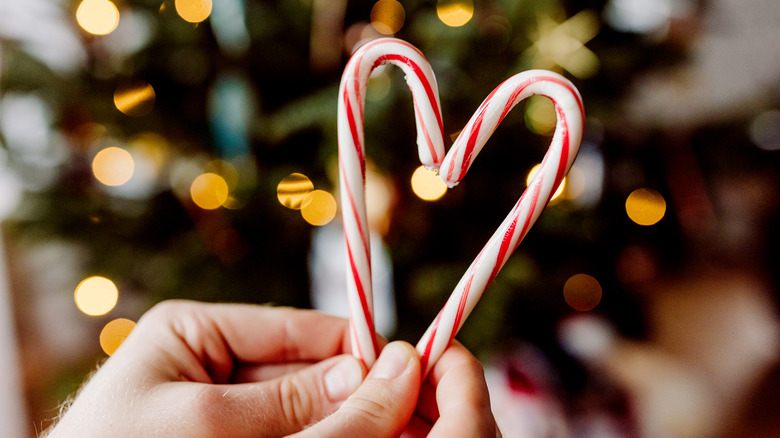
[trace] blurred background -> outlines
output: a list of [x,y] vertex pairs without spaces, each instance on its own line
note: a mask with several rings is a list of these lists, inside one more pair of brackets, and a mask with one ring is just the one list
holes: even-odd
[[[509,75],[533,68],[551,69],[571,79],[582,93],[588,120],[580,153],[561,190],[485,294],[457,337],[484,362],[496,415],[506,437],[780,437],[780,384],[778,316],[780,109],[780,5],[774,0],[497,0],[381,1],[313,0],[25,0],[0,3],[0,358],[0,425],[8,437],[32,437],[52,423],[62,405],[121,342],[144,312],[161,300],[175,298],[310,307],[345,315],[343,246],[337,200],[336,94],[343,65],[357,45],[381,36],[397,36],[421,48],[437,75],[446,132],[453,140],[485,96]],[[436,177],[418,169],[411,95],[398,68],[387,67],[373,73],[366,98],[368,185],[378,329],[387,337],[416,342],[479,250],[523,191],[530,171],[543,158],[556,123],[552,104],[546,98],[530,98],[512,110],[459,187],[446,191]]]

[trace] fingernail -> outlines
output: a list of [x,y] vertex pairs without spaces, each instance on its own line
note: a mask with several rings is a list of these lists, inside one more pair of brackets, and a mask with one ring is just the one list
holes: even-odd
[[361,366],[355,358],[349,356],[345,356],[340,358],[338,362],[329,369],[324,376],[324,385],[328,396],[331,401],[341,401],[345,399],[355,391],[362,383],[363,373]]
[[387,345],[382,351],[379,357],[373,367],[373,377],[377,378],[394,379],[398,377],[405,371],[415,352],[411,347],[407,347],[398,342],[394,342]]

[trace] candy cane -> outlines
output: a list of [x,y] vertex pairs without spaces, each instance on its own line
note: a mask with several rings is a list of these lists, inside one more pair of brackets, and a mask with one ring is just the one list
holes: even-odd
[[338,130],[341,206],[347,253],[347,291],[351,317],[350,331],[353,353],[369,366],[376,360],[377,349],[374,325],[369,238],[365,202],[365,173],[364,116],[365,92],[371,71],[385,63],[395,64],[403,70],[413,98],[417,131],[418,154],[422,164],[431,169],[439,168],[444,155],[444,138],[437,84],[431,68],[424,56],[413,46],[403,41],[390,38],[384,38],[372,41],[360,47],[349,60],[341,79],[338,102]]
[[445,305],[416,346],[421,358],[423,369],[426,374],[450,343],[481,296],[514,251],[543,210],[569,170],[577,154],[582,137],[584,121],[583,101],[574,85],[560,75],[547,71],[533,70],[514,75],[496,88],[483,102],[458,137],[442,163],[440,175],[450,188],[461,181],[484,145],[503,119],[518,102],[532,95],[548,96],[554,103],[558,120],[552,141],[542,163],[541,167],[514,207],[472,263],[455,288]]

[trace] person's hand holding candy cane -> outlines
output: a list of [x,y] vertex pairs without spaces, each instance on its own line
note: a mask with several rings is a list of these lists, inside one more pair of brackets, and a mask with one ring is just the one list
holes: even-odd
[[45,436],[50,438],[69,437],[267,437],[292,435],[300,437],[393,437],[397,436],[466,437],[494,436],[498,434],[491,410],[481,364],[458,343],[447,350],[422,386],[419,355],[409,343],[395,342],[385,345],[370,372],[351,354],[347,320],[310,311],[260,306],[172,301],[158,305],[144,316],[127,339],[86,384],[58,422]]

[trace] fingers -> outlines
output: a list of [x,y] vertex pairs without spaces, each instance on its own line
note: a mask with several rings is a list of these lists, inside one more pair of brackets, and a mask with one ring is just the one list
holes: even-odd
[[[434,367],[429,378],[436,388],[436,405],[438,409],[438,417],[428,436],[430,438],[474,437],[493,437],[500,436],[490,407],[490,399],[482,365],[467,349],[454,341],[441,357]],[[420,409],[429,415],[435,412],[429,405],[426,409],[421,402]]]
[[360,436],[381,437],[398,437],[412,417],[419,391],[421,370],[418,356],[415,350],[410,344],[403,342],[392,342],[385,347],[363,383],[341,406],[336,412],[295,436],[299,438]]
[[[313,362],[350,351],[347,320],[312,311],[254,305],[210,304],[182,301],[166,301],[156,306],[141,318],[136,328],[123,345],[123,349],[134,349],[133,354],[137,356],[139,351],[155,361],[163,360],[179,368],[178,373],[189,379],[205,383],[226,383],[231,375],[235,363],[278,363],[308,361]],[[192,364],[202,364],[203,372],[198,372]]]
[[348,354],[328,359],[293,373],[263,382],[229,385],[205,385],[180,382],[173,382],[167,385],[169,398],[160,409],[168,410],[166,417],[170,419],[188,419],[180,427],[176,436],[265,437],[280,437],[295,433],[333,413],[349,395],[358,389],[366,373],[360,361]]

